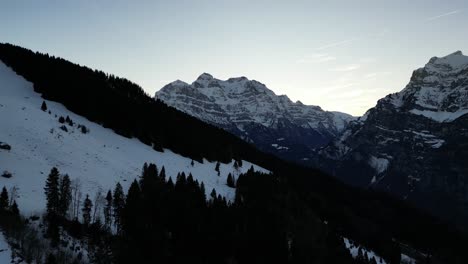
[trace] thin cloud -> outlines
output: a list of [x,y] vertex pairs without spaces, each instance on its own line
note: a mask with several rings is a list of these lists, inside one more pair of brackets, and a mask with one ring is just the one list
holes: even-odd
[[339,42],[330,43],[320,47],[316,48],[316,50],[323,50],[344,45],[351,43],[356,40],[354,39],[346,39],[348,40],[337,41]]
[[332,69],[329,70],[331,71],[344,72],[353,71],[358,69],[362,66],[359,64],[352,64],[348,65],[342,66]]
[[302,63],[300,64],[309,63],[320,63],[332,61],[336,60],[336,57],[330,55],[325,53],[326,54],[313,54],[297,60],[297,63]]
[[439,19],[444,17],[453,15],[461,12],[463,10],[456,10],[446,13],[438,15],[431,17],[428,18],[423,21],[427,22]]
[[382,72],[373,72],[365,74],[364,77],[366,79],[375,79],[377,77],[386,76],[391,74],[392,73],[388,71],[384,71]]

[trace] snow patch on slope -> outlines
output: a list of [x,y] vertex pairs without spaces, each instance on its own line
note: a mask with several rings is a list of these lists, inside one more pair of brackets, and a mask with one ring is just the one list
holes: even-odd
[[386,261],[375,253],[374,251],[370,250],[367,249],[358,245],[356,245],[346,238],[343,238],[346,248],[348,249],[350,253],[353,258],[357,258],[358,257],[359,249],[361,249],[361,253],[362,251],[363,255],[366,255],[368,259],[374,258],[375,259],[377,264],[386,264]]
[[465,65],[468,65],[468,56],[464,56],[462,52],[460,51],[456,51],[456,52],[440,58],[436,57],[433,57],[430,61],[430,63],[438,65],[447,65],[453,68],[459,68]]
[[462,116],[466,114],[468,114],[468,109],[464,109],[453,112],[437,111],[423,110],[413,109],[409,111],[409,112],[416,115],[420,115],[433,120],[441,123],[446,122],[451,122]]
[[11,263],[11,256],[12,252],[9,245],[6,240],[2,232],[0,230],[0,263]]
[[388,168],[389,164],[389,160],[384,158],[378,158],[374,156],[371,156],[369,159],[368,163],[371,167],[375,169],[376,173],[379,174],[383,172]]
[[[230,172],[236,177],[253,166],[255,170],[265,172],[269,171],[243,160],[243,166],[236,170],[232,164],[220,164],[220,176],[215,170],[216,162],[203,161],[203,163],[195,162],[191,167],[191,159],[179,155],[167,149],[162,153],[154,150],[136,139],[130,139],[117,135],[111,130],[105,128],[71,112],[62,105],[56,102],[46,101],[48,109],[52,114],[40,110],[43,99],[33,91],[32,84],[20,77],[0,61],[0,140],[12,146],[10,151],[0,149],[0,171],[6,170],[12,173],[13,177],[9,179],[0,177],[0,187],[6,186],[8,189],[16,185],[19,189],[19,197],[17,201],[23,213],[40,213],[45,207],[44,189],[45,180],[52,167],[56,166],[62,174],[69,174],[72,180],[80,179],[83,195],[89,194],[93,196],[99,190],[106,191],[113,188],[118,181],[127,190],[131,182],[140,175],[144,162],[155,163],[160,169],[163,165],[166,170],[166,174],[174,180],[178,172],[192,173],[194,179],[205,183],[207,198],[213,188],[220,194],[231,200],[235,197],[235,189],[226,186],[227,176]],[[91,131],[86,134],[81,133],[76,124],[73,128],[67,125],[68,133],[60,129],[61,124],[56,120],[61,116],[69,116],[75,123],[84,125]]]

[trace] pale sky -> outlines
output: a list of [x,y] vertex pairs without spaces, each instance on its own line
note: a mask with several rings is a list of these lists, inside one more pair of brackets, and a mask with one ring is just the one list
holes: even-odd
[[7,42],[68,59],[74,62],[127,78],[139,84],[151,95],[167,83],[179,79],[190,83],[202,73],[207,72],[220,79],[243,76],[263,82],[277,94],[286,94],[294,101],[299,100],[306,104],[318,105],[327,110],[334,110],[360,115],[373,106],[379,98],[402,89],[407,84],[413,70],[424,65],[432,56],[443,56],[458,50],[468,53],[468,0],[443,1],[401,0],[386,1],[372,0],[353,1],[349,0],[305,1],[208,0],[128,1],[113,0],[51,1],[17,1],[0,1],[0,42]]

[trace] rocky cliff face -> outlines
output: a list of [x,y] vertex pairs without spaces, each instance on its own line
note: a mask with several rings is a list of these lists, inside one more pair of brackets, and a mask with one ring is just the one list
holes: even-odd
[[299,102],[293,102],[285,95],[278,96],[263,84],[254,80],[249,80],[245,77],[233,78],[224,81],[215,78],[209,74],[203,73],[191,84],[180,81],[170,83],[157,92],[155,97],[178,109],[202,120],[227,130],[245,140],[254,144],[261,149],[287,159],[307,163],[313,153],[313,149],[327,144],[330,140],[340,135],[350,120],[355,119],[351,116],[344,113],[323,111],[319,106],[308,106]]
[[422,68],[415,70],[409,83],[401,92],[389,95],[382,99],[362,117],[351,123],[341,136],[319,151],[321,157],[318,161],[319,166],[347,182],[362,187],[370,187],[386,191],[408,200],[437,214],[467,227],[468,211],[468,58],[459,51],[441,58],[434,57]]

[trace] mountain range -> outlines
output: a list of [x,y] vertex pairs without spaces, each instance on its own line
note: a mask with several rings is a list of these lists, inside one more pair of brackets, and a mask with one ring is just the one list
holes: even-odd
[[465,162],[468,156],[468,57],[458,51],[445,57],[434,57],[422,68],[415,70],[408,85],[401,91],[387,96],[378,101],[376,106],[359,119],[343,113],[323,111],[319,106],[307,106],[298,101],[294,103],[285,95],[277,96],[262,83],[242,77],[223,81],[204,73],[190,85],[179,80],[166,85],[154,96],[165,103],[202,120],[222,128],[253,144],[260,149],[299,163],[317,167],[354,186],[385,191],[465,227],[468,220],[468,167]]
[[466,162],[468,158],[468,57],[458,51],[444,57],[432,57],[425,66],[414,71],[410,81],[403,90],[380,99],[375,107],[367,111],[364,116],[350,123],[341,136],[319,151],[317,166],[340,178],[347,183],[362,187],[366,186],[391,193],[450,220],[466,227],[468,220],[468,167]]
[[156,93],[155,98],[162,100],[166,104],[204,121],[224,129],[236,135],[264,151],[272,153],[283,158],[308,164],[311,159],[314,149],[325,145],[340,135],[350,121],[356,119],[350,115],[338,112],[325,111],[318,106],[303,105],[300,101],[293,102],[285,95],[277,95],[263,84],[254,80],[250,80],[245,77],[231,78],[227,80],[220,80],[207,73],[203,73],[191,84],[178,80],[168,84]]
[[[23,258],[30,252],[58,254],[62,251],[79,263],[124,263],[157,260],[161,263],[184,263],[188,260],[203,263],[347,263],[351,264],[388,263],[466,263],[468,236],[458,228],[403,201],[380,190],[396,194],[378,184],[394,176],[390,174],[394,160],[380,153],[397,156],[398,152],[378,152],[369,146],[368,160],[361,154],[364,165],[348,158],[360,151],[345,140],[359,134],[352,130],[372,121],[377,122],[382,118],[372,117],[379,112],[371,109],[364,117],[357,119],[345,114],[324,111],[319,108],[292,102],[284,96],[277,96],[260,83],[242,78],[220,81],[204,73],[191,85],[178,81],[167,86],[168,94],[172,88],[183,92],[172,100],[185,106],[197,103],[200,117],[209,112],[210,121],[205,122],[192,113],[188,114],[164,103],[162,97],[152,98],[131,81],[58,58],[9,44],[0,44],[0,164],[3,174],[0,178],[0,187],[6,186],[19,211],[15,218],[11,218],[12,209],[0,208],[0,259]],[[463,139],[463,114],[438,122],[408,110],[428,111],[413,104],[403,112],[404,102],[396,111],[422,126],[440,123],[441,131],[412,127],[413,131],[423,134],[424,140],[416,142],[415,146],[424,147],[428,158],[441,158],[428,152],[442,150],[464,157],[463,141],[454,146],[456,139]],[[60,244],[53,247],[47,247],[51,239],[52,217],[48,217],[50,201],[44,191],[52,174],[52,167],[59,168],[61,181],[68,174],[79,193],[74,199],[78,206],[73,219],[64,214],[57,225]],[[261,132],[250,138],[250,132],[237,134],[221,126],[223,122],[241,131],[251,125],[261,127],[272,141],[263,142],[276,148],[263,150],[282,156],[275,145],[304,130],[310,130],[311,146],[299,140],[291,145],[302,144],[310,162],[320,162],[321,168],[336,176],[332,177],[319,170],[286,161],[256,149]],[[453,80],[449,86],[462,93],[467,72],[462,63],[447,66],[444,61],[463,61],[464,56],[458,53],[444,58],[432,59],[443,84],[448,77]],[[122,217],[114,210],[111,218],[112,227],[99,219],[107,219],[100,193],[116,186],[111,196],[115,197],[118,183],[126,189]],[[86,223],[85,216],[89,196],[93,201],[95,215]],[[26,247],[36,231],[38,241],[30,251]],[[368,179],[348,164],[370,171]],[[442,108],[447,112],[465,111],[463,106]],[[304,162],[302,152],[287,157],[295,162],[298,157]],[[447,160],[455,164],[453,168],[462,169],[459,160]],[[202,89],[185,101],[184,94]],[[19,223],[30,226],[20,232],[16,229]],[[405,153],[409,141],[397,151]],[[341,181],[346,181],[364,188],[351,187]],[[341,155],[334,147],[350,151]],[[409,95],[401,100],[415,101]],[[457,124],[457,127],[445,128],[447,124]],[[407,166],[415,172],[421,168]],[[290,126],[282,131],[277,127]]]

